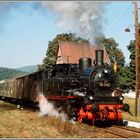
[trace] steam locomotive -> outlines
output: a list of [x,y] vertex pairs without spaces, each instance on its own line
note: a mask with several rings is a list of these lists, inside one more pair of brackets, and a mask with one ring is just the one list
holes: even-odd
[[6,80],[0,81],[0,99],[2,100],[21,105],[27,105],[36,106],[36,99],[39,93],[43,94],[48,100],[54,103],[56,107],[61,107],[68,115],[70,119],[77,120],[80,122],[87,122],[93,125],[99,121],[113,123],[118,124],[122,123],[122,111],[129,111],[129,104],[123,104],[123,100],[122,91],[116,88],[118,83],[117,76],[113,69],[110,65],[104,63],[103,59],[104,51],[102,50],[95,50],[96,58],[93,66],[91,58],[84,57],[79,59],[79,64],[56,64],[50,69],[44,71],[40,71],[24,76]]

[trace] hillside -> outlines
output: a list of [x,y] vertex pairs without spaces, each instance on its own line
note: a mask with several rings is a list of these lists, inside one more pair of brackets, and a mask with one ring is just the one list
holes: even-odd
[[0,67],[0,80],[2,80],[10,78],[17,76],[20,76],[23,75],[28,73],[17,70],[3,67]]
[[16,70],[28,73],[32,73],[37,71],[38,70],[38,66],[36,65],[30,65],[32,66],[28,66],[17,68]]

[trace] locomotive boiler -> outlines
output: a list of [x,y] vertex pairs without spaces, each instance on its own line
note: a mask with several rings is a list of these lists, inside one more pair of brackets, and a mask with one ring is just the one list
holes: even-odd
[[43,94],[48,100],[54,103],[56,107],[61,107],[68,115],[70,119],[77,120],[80,122],[87,122],[91,124],[94,124],[99,121],[120,124],[122,123],[122,111],[129,111],[129,104],[123,104],[123,98],[121,90],[116,89],[118,81],[117,76],[113,69],[110,65],[104,63],[103,56],[105,51],[101,50],[95,50],[95,60],[93,65],[91,58],[85,57],[79,59],[79,64],[56,64],[51,68],[44,71],[40,71],[24,76],[13,79],[5,80],[0,82],[0,99],[6,101],[17,104],[26,105],[36,105],[36,99],[39,93]]

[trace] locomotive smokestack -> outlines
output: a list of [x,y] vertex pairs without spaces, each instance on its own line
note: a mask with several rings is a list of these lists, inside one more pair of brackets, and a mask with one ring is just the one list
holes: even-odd
[[99,66],[103,65],[103,61],[104,51],[102,50],[95,50],[95,59],[96,57],[95,63],[98,67]]

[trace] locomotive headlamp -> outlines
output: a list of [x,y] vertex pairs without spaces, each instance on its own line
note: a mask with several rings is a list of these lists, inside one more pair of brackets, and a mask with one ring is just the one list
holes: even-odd
[[121,96],[118,98],[122,101],[124,98],[125,97]]
[[104,73],[107,74],[108,72],[107,68],[106,70],[105,68]]
[[91,100],[95,99],[91,96],[89,96],[89,100],[93,101]]
[[105,75],[108,75],[109,74],[109,70],[105,69],[104,69],[102,73]]
[[98,75],[100,78],[102,76],[100,72]]

